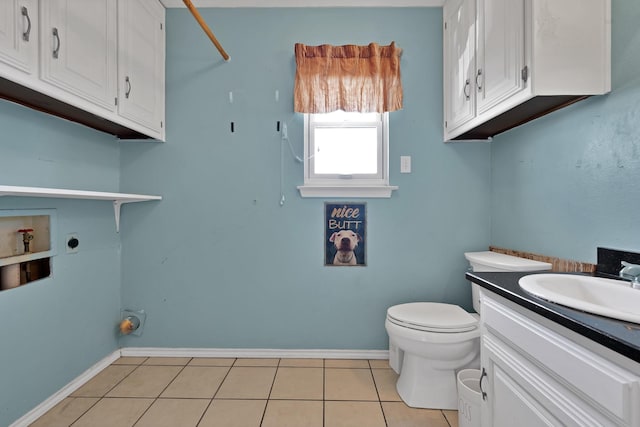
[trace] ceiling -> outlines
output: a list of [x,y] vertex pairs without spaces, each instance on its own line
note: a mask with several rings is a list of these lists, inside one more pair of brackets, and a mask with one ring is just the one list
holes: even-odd
[[[441,7],[445,0],[192,0],[194,6],[198,8],[217,7],[233,8],[252,7],[340,7]],[[182,0],[160,0],[166,8],[185,7]]]

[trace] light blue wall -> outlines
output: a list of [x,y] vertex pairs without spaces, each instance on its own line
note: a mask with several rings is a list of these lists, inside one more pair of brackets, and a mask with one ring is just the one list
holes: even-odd
[[596,247],[601,246],[640,252],[640,50],[640,3],[636,0],[614,0],[612,7],[612,91],[609,95],[591,98],[499,136],[492,143],[492,245],[589,262],[596,262]]
[[[52,277],[0,293],[0,406],[0,426],[6,426],[43,401],[95,363],[117,349],[116,326],[120,307],[120,259],[119,238],[115,231],[112,208],[108,202],[102,202],[0,197],[0,210],[29,209],[56,209],[57,222],[51,225],[52,233],[57,239],[57,255],[52,258]],[[111,136],[0,100],[0,184],[117,191],[119,187],[119,146]],[[66,233],[78,232],[81,242],[79,254],[67,255],[63,246]]]
[[[163,194],[163,201],[153,206],[128,206],[122,233],[123,302],[129,308],[147,310],[148,316],[143,336],[122,339],[123,346],[191,347],[385,349],[388,342],[384,324],[386,307],[401,302],[423,300],[455,302],[470,307],[469,287],[464,278],[464,251],[486,249],[489,243],[489,144],[442,144],[442,66],[441,9],[202,9],[202,14],[232,57],[226,64],[186,10],[167,10],[167,140],[166,144],[131,142],[121,145],[122,188],[127,191]],[[295,43],[365,44],[374,41],[385,45],[393,40],[404,50],[401,63],[405,97],[404,110],[391,113],[391,183],[401,187],[390,199],[367,199],[367,268],[323,267],[323,199],[301,199],[295,187],[303,182],[303,168],[287,153],[284,163],[286,205],[279,207],[280,140],[275,121],[287,122],[295,150],[302,153],[302,118],[292,112]],[[399,174],[399,155],[413,156],[413,174]],[[228,91],[234,91],[234,104],[229,104]],[[229,132],[230,121],[235,121],[235,134]],[[275,90],[279,90],[280,100],[275,102]]]
[[[491,244],[594,262],[596,245],[638,250],[639,179],[640,67],[640,7],[635,0],[616,0],[613,5],[613,94],[593,98],[497,137],[492,143],[442,144],[441,9],[202,9],[203,14],[233,58],[225,65],[186,10],[167,10],[167,143],[116,142],[109,136],[0,100],[0,184],[67,187],[163,194],[163,202],[124,206],[121,236],[116,235],[109,202],[0,198],[0,209],[56,208],[58,253],[53,260],[53,278],[0,294],[0,361],[0,425],[7,425],[118,347],[114,328],[121,306],[146,309],[149,321],[142,337],[121,340],[124,346],[313,348],[385,349],[383,321],[387,305],[422,299],[470,304],[462,254]],[[387,43],[394,39],[404,50],[402,65],[406,109],[391,115],[391,182],[401,187],[390,200],[367,200],[369,227],[367,231],[368,266],[363,268],[323,268],[322,199],[300,199],[295,186],[302,183],[302,167],[287,154],[284,165],[286,205],[279,207],[280,141],[274,122],[288,122],[296,151],[302,152],[301,118],[291,112],[294,43]],[[64,253],[64,235],[77,231],[82,239],[79,255]],[[399,174],[399,155],[412,155],[414,173]],[[236,134],[229,134],[229,121],[236,122]],[[234,91],[234,104],[228,104],[228,91]],[[274,90],[280,90],[280,102],[274,102]]]

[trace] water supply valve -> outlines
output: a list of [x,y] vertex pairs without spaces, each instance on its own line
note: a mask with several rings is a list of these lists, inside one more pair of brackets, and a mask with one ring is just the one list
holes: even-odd
[[119,327],[120,331],[123,335],[127,335],[138,329],[140,325],[140,321],[138,317],[131,315],[122,320]]
[[131,310],[125,309],[121,311],[121,320],[118,327],[120,334],[125,335],[131,335],[140,336],[142,332],[146,318],[146,313],[142,310]]
[[22,233],[22,239],[24,247],[24,252],[29,254],[30,250],[30,243],[34,238],[34,234],[30,234],[35,230],[31,229],[20,229],[19,228],[18,233]]

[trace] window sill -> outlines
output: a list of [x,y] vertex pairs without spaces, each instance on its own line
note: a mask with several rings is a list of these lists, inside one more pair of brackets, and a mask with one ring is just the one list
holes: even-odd
[[301,197],[318,197],[363,198],[390,198],[393,190],[396,190],[400,187],[387,185],[371,186],[351,186],[347,187],[323,185],[304,185],[296,187],[299,189]]

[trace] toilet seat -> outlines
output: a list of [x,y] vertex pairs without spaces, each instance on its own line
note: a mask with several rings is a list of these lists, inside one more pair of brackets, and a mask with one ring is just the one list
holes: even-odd
[[450,304],[427,302],[417,302],[413,303],[402,304],[391,307],[387,310],[387,318],[390,322],[400,326],[416,330],[430,332],[451,333],[466,332],[476,329],[478,322],[476,318],[458,306]]

